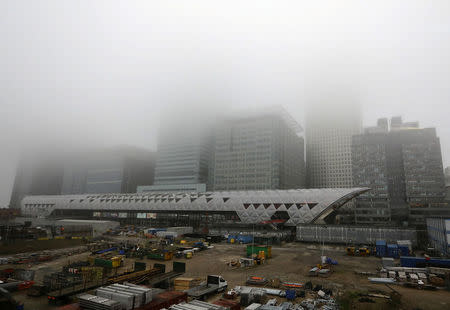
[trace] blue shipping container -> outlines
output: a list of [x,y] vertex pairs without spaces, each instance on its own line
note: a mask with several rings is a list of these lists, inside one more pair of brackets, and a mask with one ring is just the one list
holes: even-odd
[[398,246],[395,244],[388,244],[387,247],[387,255],[388,257],[397,258],[399,257]]
[[384,240],[377,240],[376,243],[376,255],[379,257],[385,257],[386,255],[386,241]]
[[408,256],[410,255],[409,248],[408,246],[400,245],[398,246],[399,256]]
[[400,260],[401,266],[404,267],[414,268],[418,266],[416,265],[420,265],[425,263],[425,258],[421,257],[402,256],[401,255]]
[[401,266],[404,267],[416,267],[421,268],[429,266],[446,268],[450,267],[450,259],[433,258],[427,259],[423,257],[411,257],[404,256],[400,257]]

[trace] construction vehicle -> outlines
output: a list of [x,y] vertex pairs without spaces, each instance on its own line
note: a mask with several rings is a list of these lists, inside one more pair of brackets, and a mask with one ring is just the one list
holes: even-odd
[[225,291],[227,288],[227,282],[222,276],[216,275],[208,275],[206,283],[200,285],[192,288],[187,291],[187,295],[195,299],[199,299],[203,300],[210,295],[219,292]]
[[369,248],[367,247],[362,247],[358,249],[358,252],[359,256],[370,256],[371,252]]
[[356,251],[355,247],[347,247],[346,251],[347,253],[347,255],[352,256],[354,256]]
[[354,246],[349,246],[351,247],[347,247],[346,250],[347,255],[352,256],[370,256],[371,254],[371,250],[367,247],[363,247],[357,248]]

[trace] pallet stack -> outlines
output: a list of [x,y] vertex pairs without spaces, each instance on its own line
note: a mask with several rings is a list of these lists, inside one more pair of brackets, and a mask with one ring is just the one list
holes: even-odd
[[179,277],[175,279],[174,280],[174,290],[179,291],[184,291],[196,286],[199,285],[200,281],[200,279],[196,278]]

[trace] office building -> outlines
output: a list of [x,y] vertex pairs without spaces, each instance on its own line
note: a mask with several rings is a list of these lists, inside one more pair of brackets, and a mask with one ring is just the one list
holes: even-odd
[[448,167],[446,167],[444,171],[445,178],[445,182],[446,186],[450,186],[450,166]]
[[117,147],[114,148],[89,152],[81,153],[64,165],[64,175],[61,194],[110,193],[136,193],[138,185],[149,185],[153,184],[155,164],[155,153],[146,150],[130,147]]
[[51,154],[46,154],[35,151],[32,155],[27,154],[22,157],[17,167],[15,179],[13,186],[10,202],[10,208],[20,208],[20,202],[23,197],[29,195],[56,195],[61,193],[61,189],[63,176],[63,163],[59,157]]
[[51,195],[97,193],[135,193],[138,185],[153,185],[155,158],[154,153],[139,149],[128,148],[115,148],[86,152],[60,152],[50,155],[45,153],[34,152],[32,156],[24,156],[19,163],[12,192],[10,204],[11,208],[19,208],[20,202],[23,197],[29,195]]
[[306,119],[306,159],[308,188],[343,188],[352,186],[352,159],[351,154],[352,136],[356,134],[360,134],[362,130],[362,122],[360,108],[358,104],[346,103],[337,103],[333,105],[323,105],[320,101],[308,107]]
[[443,218],[427,218],[426,221],[428,236],[428,240],[432,246],[440,255],[445,256],[450,256],[450,217]]
[[387,130],[385,119],[380,120],[377,127],[368,127],[362,135],[354,135],[352,145],[353,185],[369,187],[370,191],[357,198],[355,212],[355,220],[357,224],[376,224],[383,225],[390,223],[416,225],[424,225],[424,216],[447,211],[444,201],[445,192],[440,143],[434,128],[420,129],[418,122],[403,123],[400,117],[391,118],[391,128]]
[[143,185],[137,187],[137,193],[167,193],[171,192],[178,193],[191,193],[206,192],[206,184],[202,183],[194,184],[196,183],[188,184],[175,184],[169,185],[171,184],[157,185]]
[[215,142],[210,174],[213,189],[217,191],[240,190],[252,190],[305,188],[304,139],[299,134],[302,130],[301,126],[284,110],[280,107],[272,107],[260,112],[243,112],[237,117],[232,117],[225,119],[218,124],[215,134]]
[[387,132],[377,132],[370,128],[365,134],[353,136],[352,146],[352,162],[353,184],[366,184],[371,190],[365,193],[356,201],[355,210],[355,222],[359,224],[367,223],[383,225],[391,221],[391,212],[389,206],[388,173],[387,162]]
[[445,180],[446,192],[446,202],[449,203],[450,203],[450,167],[446,167],[444,171]]
[[185,123],[171,124],[162,129],[158,137],[157,156],[155,171],[154,189],[147,188],[148,191],[157,191],[164,190],[167,185],[167,190],[172,190],[178,188],[183,188],[187,184],[202,184],[206,185],[208,183],[209,165],[211,157],[212,145],[212,141],[211,128],[194,123],[190,124]]

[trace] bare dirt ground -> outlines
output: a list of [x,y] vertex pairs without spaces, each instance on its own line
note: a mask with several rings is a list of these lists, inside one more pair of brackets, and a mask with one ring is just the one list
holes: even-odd
[[[307,277],[308,270],[320,261],[321,249],[318,245],[311,244],[294,243],[281,246],[273,246],[272,251],[273,257],[267,260],[265,264],[249,269],[243,268],[231,269],[226,263],[237,258],[245,256],[245,245],[215,244],[213,249],[196,253],[192,259],[175,259],[186,263],[186,277],[206,278],[207,274],[220,274],[228,281],[229,288],[239,285],[244,285],[248,276],[254,275],[269,278],[278,278],[284,281],[303,282],[312,281],[313,285],[320,284],[327,288],[332,289],[335,296],[347,292],[377,292],[388,294],[392,291],[384,285],[369,283],[366,276],[359,276],[353,271],[377,271],[381,262],[379,258],[373,257],[351,257],[345,255],[345,248],[341,246],[325,246],[323,254],[337,260],[339,264],[335,266],[333,274],[328,278]],[[350,309],[450,309],[450,291],[426,291],[402,287],[393,285],[393,288],[401,294],[401,306],[393,306],[383,301],[375,303],[353,303]],[[76,260],[85,260],[89,253],[88,252],[74,256],[65,257],[43,264],[35,266],[37,280],[47,272],[60,270],[63,265]],[[55,309],[47,305],[45,297],[37,298],[27,297],[25,292],[14,292],[15,298],[25,302],[25,309]],[[124,268],[128,270],[132,266],[134,259],[127,259]],[[146,262],[151,266],[158,261],[145,259],[140,261]],[[172,267],[172,261],[168,261],[166,270],[170,271]]]
[[[384,285],[370,283],[366,276],[359,276],[353,271],[368,271],[375,272],[380,268],[381,259],[374,257],[353,257],[345,255],[345,248],[341,246],[325,246],[323,254],[339,261],[332,274],[329,278],[308,277],[307,273],[315,265],[320,262],[321,250],[319,246],[311,244],[294,243],[272,248],[273,257],[267,260],[266,264],[248,269],[243,268],[231,269],[225,264],[231,260],[245,256],[245,245],[217,244],[214,249],[197,253],[191,260],[181,259],[187,263],[185,276],[205,278],[209,274],[220,274],[227,280],[229,289],[239,285],[244,285],[248,276],[254,275],[269,278],[278,278],[284,281],[303,282],[311,281],[313,285],[320,284],[327,288],[332,289],[335,295],[346,291],[377,292],[389,295],[391,290]],[[450,309],[450,291],[426,291],[402,287],[393,285],[393,288],[401,294],[401,304],[400,309]],[[355,309],[393,309],[387,305],[383,306],[383,303],[369,304],[358,304]],[[166,262],[167,270],[171,269],[171,262]],[[149,262],[151,260],[142,260]]]

